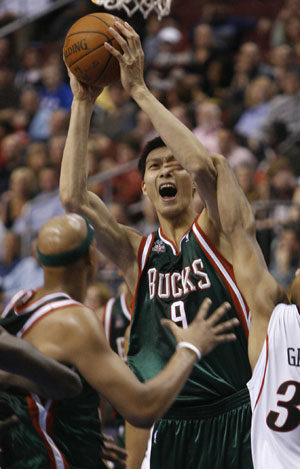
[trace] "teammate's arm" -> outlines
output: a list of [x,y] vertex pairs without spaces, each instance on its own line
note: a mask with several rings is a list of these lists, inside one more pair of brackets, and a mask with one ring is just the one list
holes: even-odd
[[17,338],[9,334],[1,326],[0,331],[0,369],[0,386],[15,386],[23,388],[33,392],[39,392],[44,395],[57,399],[72,397],[80,392],[82,387],[80,379],[75,373],[65,366],[42,354],[26,340]]
[[[54,358],[73,364],[94,389],[98,390],[131,424],[144,427],[150,427],[156,419],[160,417],[171,403],[178,393],[187,379],[196,359],[195,352],[187,348],[181,348],[176,351],[162,372],[145,383],[140,382],[121,359],[109,347],[101,324],[93,312],[80,306],[64,312],[64,318],[60,317],[60,321],[55,320],[56,313],[51,314],[52,318],[45,318],[34,327],[34,334],[30,331],[26,334],[26,338],[34,343],[41,350]],[[236,339],[235,335],[227,331],[237,324],[236,319],[218,323],[230,305],[223,303],[207,320],[206,317],[211,301],[207,298],[203,303],[195,319],[187,329],[178,328],[172,321],[164,320],[165,325],[172,331],[177,342],[185,341],[194,344],[204,356],[219,344]],[[41,339],[43,335],[47,337],[45,330],[50,331],[55,340],[50,343]],[[64,327],[61,321],[66,321]]]
[[249,357],[252,368],[254,368],[266,336],[269,319],[275,305],[281,302],[286,302],[286,296],[283,290],[269,272],[260,248],[257,242],[254,216],[251,207],[243,193],[225,158],[221,157],[215,160],[217,172],[217,202],[220,220],[222,229],[232,246],[233,265],[235,277],[239,288],[246,300],[251,312],[252,317],[249,338]]
[[84,85],[80,83],[70,71],[70,83],[73,93],[73,100],[69,128],[62,160],[60,179],[60,197],[66,212],[75,212],[86,216],[90,219],[94,226],[102,253],[121,268],[129,282],[131,287],[135,287],[137,273],[133,268],[136,263],[136,255],[141,237],[137,232],[117,223],[101,199],[87,188],[87,149],[90,121],[96,98],[102,89]]
[[137,428],[131,425],[126,421],[125,439],[125,447],[128,452],[127,463],[127,469],[140,469],[145,455],[148,443],[149,438],[151,433],[149,429],[145,429]]

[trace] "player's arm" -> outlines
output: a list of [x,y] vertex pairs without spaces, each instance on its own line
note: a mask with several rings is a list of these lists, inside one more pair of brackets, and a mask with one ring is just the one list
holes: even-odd
[[82,387],[79,376],[65,366],[46,356],[41,353],[27,341],[15,337],[9,334],[1,327],[0,330],[0,369],[0,386],[14,386],[26,389],[31,392],[39,392],[44,395],[57,399],[72,397],[80,392]]
[[[139,381],[117,354],[112,351],[108,344],[101,324],[93,312],[82,308],[71,308],[68,315],[65,309],[64,318],[54,323],[54,313],[50,319],[46,318],[34,327],[34,337],[30,330],[26,336],[30,340],[38,340],[40,350],[57,359],[72,363],[90,384],[93,388],[97,390],[133,425],[144,427],[150,427],[156,419],[160,417],[172,402],[182,387],[189,375],[197,358],[195,352],[187,348],[179,348],[174,354],[163,371],[145,383]],[[189,342],[199,349],[204,356],[219,344],[236,339],[235,335],[227,331],[237,324],[235,319],[219,323],[229,305],[224,303],[206,320],[211,301],[207,298],[203,303],[196,318],[187,329],[178,328],[172,321],[165,320],[166,325],[173,333],[177,342]],[[50,343],[41,340],[42,336],[41,328],[49,334],[55,338]],[[66,321],[66,325],[62,326],[61,320]]]
[[222,229],[231,244],[232,250],[234,274],[239,288],[246,300],[250,309],[252,317],[249,338],[249,357],[252,368],[254,368],[266,336],[269,319],[276,304],[286,300],[285,293],[269,272],[260,248],[257,242],[254,216],[251,208],[225,158],[218,158],[215,162],[218,176],[217,181],[217,202]]
[[132,267],[136,261],[136,254],[141,237],[142,236],[124,226],[118,224],[100,198],[95,194],[88,190],[87,183],[87,149],[90,121],[96,98],[102,89],[84,85],[80,83],[70,71],[70,83],[73,93],[73,98],[69,128],[61,165],[60,184],[60,198],[66,211],[78,213],[86,216],[90,219],[94,226],[102,253],[123,270],[127,277],[132,276]]
[[[176,159],[193,177],[202,197],[202,192],[207,194],[205,201],[208,205],[208,196],[207,192],[211,190],[210,184],[216,182],[216,174],[214,165],[209,152],[201,143],[196,136],[161,103],[155,97],[146,86],[143,74],[144,70],[144,56],[139,36],[130,25],[127,26],[117,23],[111,31],[123,50],[123,54],[109,44],[105,43],[107,50],[116,57],[120,64],[121,72],[121,79],[124,89],[129,93],[139,106],[149,117],[157,131]],[[210,210],[214,208],[210,206]]]
[[125,434],[126,442],[125,446],[128,453],[127,462],[127,469],[140,469],[144,458],[150,436],[150,433],[149,429],[145,429],[137,428],[131,425],[126,421],[126,427]]

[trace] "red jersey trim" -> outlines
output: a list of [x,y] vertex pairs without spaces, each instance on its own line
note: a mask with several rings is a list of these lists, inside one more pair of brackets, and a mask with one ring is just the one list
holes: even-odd
[[[248,323],[249,319],[249,309],[236,284],[232,266],[222,255],[211,242],[207,237],[196,221],[193,227],[194,235],[199,245],[221,277],[230,295],[237,312],[247,338],[249,334],[249,327]],[[204,246],[206,242],[207,246]]]
[[131,305],[131,322],[132,320],[133,314],[136,301],[138,287],[140,279],[148,258],[154,241],[154,233],[150,233],[147,237],[143,237],[140,244],[138,252],[138,262],[139,270],[138,277],[136,285],[133,299]]
[[161,239],[163,241],[171,247],[174,255],[178,256],[180,254],[181,250],[181,244],[183,240],[186,236],[191,230],[193,225],[196,221],[198,219],[199,215],[197,215],[194,221],[190,227],[189,227],[181,238],[179,246],[179,251],[177,248],[174,242],[171,240],[166,236],[164,234],[160,226],[158,232]]
[[[26,397],[29,415],[31,419],[33,425],[40,437],[43,443],[48,454],[49,460],[49,469],[69,469],[69,466],[66,461],[64,457],[59,449],[55,444],[48,430],[52,428],[53,417],[51,413],[52,401],[48,400],[45,406],[42,407],[46,414],[46,418],[44,419],[40,411],[39,405],[33,397],[28,395]],[[44,420],[44,425],[44,430],[41,425],[41,420]],[[49,408],[47,409],[48,404]]]
[[[36,319],[32,317],[35,315],[32,315],[25,323],[22,328],[17,334],[18,337],[23,337],[23,335],[27,333],[36,323],[47,315],[56,310],[61,309],[72,306],[76,306],[80,305],[80,303],[69,300],[68,304],[63,305],[59,304],[58,305],[54,307],[49,304],[44,305],[44,307],[49,306],[45,311],[45,312],[40,311],[42,312],[37,311],[37,312],[33,314],[37,314],[37,315]],[[30,325],[28,327],[27,325],[30,321]],[[62,300],[65,301],[67,300]]]

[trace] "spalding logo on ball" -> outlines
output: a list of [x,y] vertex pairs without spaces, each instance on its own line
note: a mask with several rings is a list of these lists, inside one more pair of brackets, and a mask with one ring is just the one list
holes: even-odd
[[120,46],[111,34],[108,28],[113,25],[117,20],[122,23],[121,19],[113,15],[105,13],[92,13],[81,18],[73,24],[66,36],[63,48],[64,59],[68,67],[78,80],[86,84],[96,86],[104,86],[119,80],[120,76],[120,70],[118,61],[104,48],[104,43],[107,42],[117,49],[121,51]]

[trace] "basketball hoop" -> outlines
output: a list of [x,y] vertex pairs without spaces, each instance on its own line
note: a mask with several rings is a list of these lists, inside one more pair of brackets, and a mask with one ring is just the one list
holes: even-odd
[[144,18],[147,18],[151,11],[155,11],[157,15],[160,20],[163,16],[167,16],[170,12],[171,4],[172,0],[92,0],[93,3],[97,5],[102,6],[108,10],[117,9],[124,9],[129,17],[130,16],[139,11],[143,14]]

